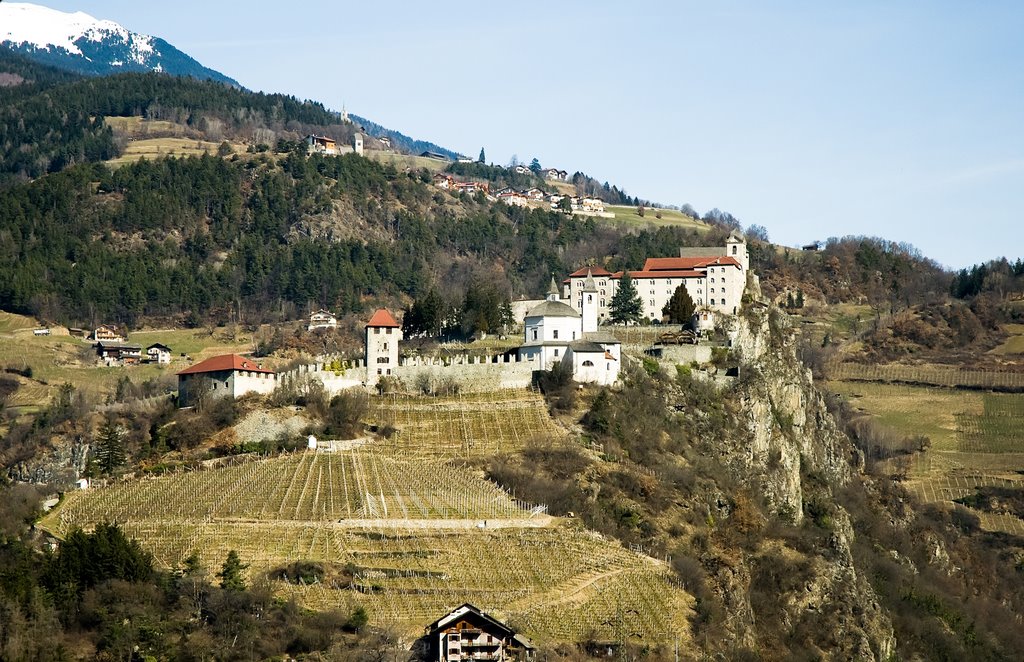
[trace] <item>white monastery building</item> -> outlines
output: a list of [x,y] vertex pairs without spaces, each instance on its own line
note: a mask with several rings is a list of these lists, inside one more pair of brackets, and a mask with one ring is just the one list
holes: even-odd
[[[734,232],[723,247],[680,248],[680,258],[648,258],[640,270],[628,272],[643,303],[643,316],[651,320],[662,320],[662,310],[680,285],[684,285],[698,309],[720,314],[733,315],[737,313],[746,283],[749,261],[745,240],[740,234]],[[563,297],[569,301],[574,309],[582,312],[584,305],[584,291],[589,274],[595,279],[598,305],[598,321],[608,319],[611,300],[625,272],[611,273],[599,267],[587,267],[570,274],[563,282]]]
[[518,350],[519,361],[538,360],[539,369],[550,369],[555,362],[565,361],[572,362],[574,381],[610,385],[618,379],[621,365],[621,344],[612,334],[598,331],[599,290],[594,277],[588,273],[581,291],[581,311],[577,310],[559,299],[557,288],[553,278],[547,300],[528,311],[524,320],[524,343]]

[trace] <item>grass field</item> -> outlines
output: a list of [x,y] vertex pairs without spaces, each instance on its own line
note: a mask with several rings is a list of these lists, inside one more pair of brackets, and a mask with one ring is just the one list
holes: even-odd
[[[179,157],[198,156],[205,154],[216,154],[220,143],[192,139],[168,137],[158,137],[160,138],[139,139],[129,142],[124,151],[121,155],[107,162],[110,166],[117,166],[135,162],[142,158],[151,160],[169,156]],[[234,153],[244,153],[244,146],[233,144]]]
[[[615,219],[596,219],[602,222],[622,223],[628,226],[644,227],[653,226],[678,226],[696,230],[700,232],[705,232],[709,229],[708,225],[701,221],[693,219],[676,210],[647,208],[643,217],[638,216],[636,207],[628,206],[607,205],[604,210],[615,214]],[[656,218],[656,214],[661,212],[662,218]]]
[[1024,325],[1020,324],[1008,324],[1003,326],[1003,330],[1010,336],[1000,345],[989,352],[990,354],[999,355],[1005,355],[1024,354]]
[[183,352],[196,361],[220,354],[251,351],[251,336],[239,333],[232,341],[221,328],[211,334],[205,330],[142,331],[131,333],[129,341],[144,347],[158,341],[172,348],[173,357],[171,365],[160,366],[152,364],[120,367],[96,366],[92,342],[66,335],[34,336],[29,330],[37,325],[29,318],[3,313],[0,318],[0,368],[8,366],[19,368],[27,366],[32,368],[34,384],[22,387],[9,402],[12,406],[44,406],[59,385],[66,382],[100,396],[111,393],[122,376],[127,376],[135,383],[171,376],[190,363],[180,356]]
[[[874,417],[883,427],[903,436],[926,435],[933,441],[931,449],[913,457],[907,489],[924,502],[951,501],[973,494],[978,487],[993,486],[1024,489],[1024,394],[1005,394],[932,387],[855,381],[851,382],[829,382],[829,389],[841,395],[860,411]],[[1024,520],[1010,516],[991,516],[979,512],[983,525],[989,529],[1024,535]]]
[[829,389],[843,396],[855,407],[874,416],[886,427],[904,436],[924,435],[929,437],[935,450],[954,451],[959,450],[957,416],[966,413],[979,416],[984,410],[982,393],[949,389],[866,382],[829,382]]
[[8,334],[23,330],[33,329],[37,327],[37,322],[33,318],[6,312],[0,311],[0,334]]
[[393,165],[396,169],[403,170],[407,168],[415,170],[422,169],[426,169],[432,172],[441,172],[452,162],[437,159],[372,150],[365,150],[364,155],[370,159],[385,164]]

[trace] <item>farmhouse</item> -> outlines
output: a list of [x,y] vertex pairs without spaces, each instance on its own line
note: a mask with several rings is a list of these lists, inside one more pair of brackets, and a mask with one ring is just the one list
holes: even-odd
[[307,330],[311,331],[317,329],[333,329],[337,327],[337,317],[332,313],[324,309],[320,309],[310,314]]
[[328,155],[335,155],[338,153],[336,140],[328,137],[311,134],[306,137],[307,148],[310,153],[320,153]]
[[[718,314],[736,315],[745,286],[749,262],[745,241],[739,233],[733,233],[722,247],[695,247],[681,248],[679,258],[648,258],[640,270],[628,272],[643,302],[643,316],[650,320],[662,320],[662,310],[680,285],[684,285],[697,307]],[[597,280],[598,292],[598,320],[605,320],[609,316],[611,300],[625,272],[610,273],[602,269],[594,269],[593,273]],[[563,281],[563,296],[578,310],[582,310],[587,269],[579,269]]]
[[106,366],[124,365],[133,365],[141,362],[141,346],[121,343],[103,342],[99,342],[96,346],[98,357]]
[[154,343],[146,348],[146,353],[150,362],[161,364],[169,364],[171,357],[171,348],[159,343]]
[[276,387],[276,375],[274,371],[260,367],[251,359],[233,354],[218,356],[205,360],[177,373],[178,377],[178,406],[194,406],[202,396],[237,398],[248,393],[258,393],[265,394],[273,392]]
[[528,198],[523,194],[516,191],[505,191],[498,194],[497,197],[499,201],[511,206],[528,206]]
[[351,145],[339,145],[335,139],[325,136],[318,136],[314,134],[308,134],[305,140],[307,144],[307,153],[312,154],[317,153],[330,156],[353,153],[360,155],[364,154],[363,143],[363,137],[361,133],[354,133]]
[[553,169],[548,169],[542,170],[541,174],[545,177],[545,179],[556,181],[567,181],[568,177],[568,173],[566,171],[552,168]]
[[425,628],[425,639],[428,645],[428,659],[437,662],[458,662],[472,660],[532,660],[535,653],[535,647],[527,640],[505,624],[469,603],[465,603]]
[[92,339],[98,342],[104,341],[107,342],[124,342],[127,338],[127,334],[113,325],[100,325],[93,330]]

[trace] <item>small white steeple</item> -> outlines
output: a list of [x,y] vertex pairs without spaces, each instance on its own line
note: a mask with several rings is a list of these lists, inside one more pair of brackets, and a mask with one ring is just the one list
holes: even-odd
[[592,271],[589,268],[587,274],[581,294],[582,298],[581,305],[582,331],[584,333],[596,332],[598,324],[598,290],[592,275]]
[[556,282],[554,276],[552,276],[547,294],[547,300],[552,301],[558,301],[560,299]]

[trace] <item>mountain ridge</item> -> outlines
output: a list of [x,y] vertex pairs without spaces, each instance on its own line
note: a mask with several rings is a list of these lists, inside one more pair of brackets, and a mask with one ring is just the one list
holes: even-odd
[[0,44],[40,62],[87,75],[105,75],[114,73],[155,71],[212,80],[240,88],[238,81],[222,73],[207,67],[161,38],[134,32],[111,20],[97,19],[83,12],[67,13],[30,3],[6,3],[0,4]]

